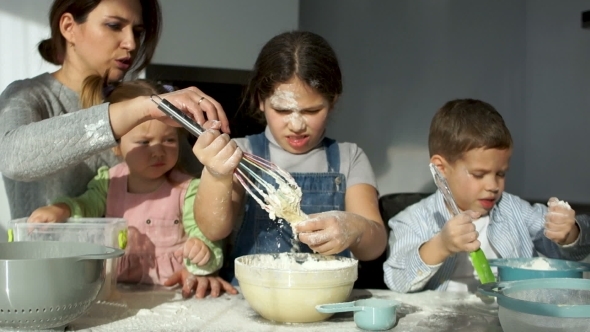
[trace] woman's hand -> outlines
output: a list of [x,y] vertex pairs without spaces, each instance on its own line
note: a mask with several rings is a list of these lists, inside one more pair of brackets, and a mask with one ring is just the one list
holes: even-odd
[[[143,96],[120,102],[109,104],[109,115],[110,123],[115,139],[119,139],[139,124],[148,120],[157,119],[169,125],[177,127],[181,126],[179,123],[172,119],[159,109],[157,104],[148,96]],[[184,89],[160,95],[159,97],[166,100],[188,115],[201,125],[205,125],[206,121],[211,122],[219,122],[219,128],[226,133],[230,133],[229,122],[223,109],[219,103],[195,87],[190,87]],[[159,101],[155,97],[154,100]]]
[[234,295],[238,293],[236,289],[228,282],[216,275],[198,276],[192,274],[185,269],[175,272],[164,284],[164,286],[174,286],[178,284],[182,287],[182,294],[183,298],[188,298],[194,293],[196,298],[203,298],[207,295],[207,291],[210,290],[211,297],[218,297],[224,291],[230,294]]
[[[195,87],[190,87],[184,89],[160,95],[159,97],[168,101],[173,104],[182,111],[192,116],[199,125],[204,125],[206,121],[210,121],[215,120],[221,123],[221,130],[226,133],[230,133],[229,122],[227,117],[222,107],[218,102]],[[180,125],[158,109],[156,104],[150,101],[153,106],[150,110],[150,117],[161,120],[170,125],[177,126]]]

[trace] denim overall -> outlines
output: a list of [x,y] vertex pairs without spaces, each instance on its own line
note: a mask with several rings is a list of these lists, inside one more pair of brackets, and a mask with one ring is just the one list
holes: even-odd
[[[245,215],[229,257],[228,266],[221,272],[224,278],[236,286],[237,282],[234,277],[234,260],[238,257],[251,254],[290,252],[293,246],[293,236],[291,227],[286,221],[270,220],[268,213],[259,206],[252,197],[247,196]],[[328,172],[308,173],[291,173],[297,184],[301,187],[302,193],[301,209],[306,215],[334,210],[343,211],[345,202],[346,180],[345,176],[340,173],[340,154],[337,142],[325,137],[322,142],[325,148],[328,164]],[[270,160],[269,142],[264,132],[259,134],[247,137],[251,145],[253,154]],[[298,252],[313,252],[305,243],[296,242],[299,248]],[[264,179],[270,183],[274,183],[270,176],[261,174]],[[349,249],[338,254],[342,256],[350,257]]]

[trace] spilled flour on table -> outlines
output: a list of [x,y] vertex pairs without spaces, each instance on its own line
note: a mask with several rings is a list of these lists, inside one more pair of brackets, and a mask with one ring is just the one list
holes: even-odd
[[[469,294],[453,292],[424,291],[419,293],[399,294],[393,293],[392,298],[403,303],[397,310],[397,317],[399,324],[393,331],[420,332],[448,332],[452,331],[471,332],[502,332],[497,314],[498,307],[493,298],[481,297],[475,294]],[[380,298],[390,298],[382,296]]]
[[[431,297],[422,302],[414,303],[414,305],[418,304],[422,311],[416,314],[417,321],[416,326],[416,330],[423,328],[427,328],[433,331],[463,331],[468,332],[501,331],[499,321],[497,315],[497,306],[494,302],[494,298],[481,297],[475,294],[470,294],[466,297],[459,297],[454,301],[449,302],[448,300],[442,301],[442,294],[437,294],[434,291]],[[440,306],[444,301],[445,305]]]
[[[72,323],[66,331],[83,331],[100,332],[129,331],[194,331],[194,327],[202,323],[201,313],[191,308],[191,301],[182,298],[180,291],[174,292],[154,291],[147,299],[141,296],[149,293],[142,291],[137,293],[131,292],[126,292],[124,297],[119,294],[118,298],[110,301],[97,301],[82,318]],[[212,301],[207,299],[197,301]],[[132,287],[125,284],[123,287]],[[216,307],[212,304],[211,309]],[[109,322],[108,326],[104,322]],[[89,324],[93,328],[88,328]],[[79,321],[83,321],[82,325]]]
[[[358,332],[352,313],[338,313],[327,321],[314,323],[288,324],[274,323],[259,316],[248,304],[241,295],[232,296],[225,294],[217,298],[193,299],[183,300],[179,291],[165,291],[135,292],[128,289],[122,292],[121,298],[114,302],[101,302],[91,308],[90,312],[74,322],[66,331],[107,332],[121,331],[180,332],[188,331],[229,332],[257,332],[262,331],[285,332],[301,331],[332,332]],[[397,312],[398,325],[392,331],[419,332],[502,332],[497,315],[497,304],[485,304],[476,295],[447,292],[426,291],[417,293],[405,294],[394,293],[388,290],[360,290],[354,289],[350,301],[371,297],[397,300],[402,303]]]

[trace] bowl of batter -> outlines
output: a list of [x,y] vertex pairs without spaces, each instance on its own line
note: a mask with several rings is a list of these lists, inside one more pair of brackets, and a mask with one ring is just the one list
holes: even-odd
[[333,314],[317,312],[316,305],[347,301],[357,277],[358,261],[351,258],[303,253],[281,253],[279,254],[259,254],[242,256],[235,260],[235,274],[240,286],[241,292],[251,307],[264,318],[272,321],[284,323],[301,323],[322,321],[329,318]]

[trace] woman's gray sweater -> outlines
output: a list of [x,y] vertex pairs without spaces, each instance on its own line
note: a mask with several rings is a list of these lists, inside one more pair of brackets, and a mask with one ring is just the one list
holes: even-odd
[[[86,190],[86,185],[96,174],[99,167],[105,165],[112,166],[120,162],[114,155],[111,148],[117,145],[109,120],[108,104],[103,104],[80,110],[78,95],[55,79],[51,74],[46,73],[36,77],[12,82],[0,96],[0,172],[3,177],[12,219],[29,216],[36,208],[49,204],[59,196],[78,196]],[[181,143],[181,164],[191,175],[198,176],[202,167],[195,158],[187,143]]]
[[46,73],[36,77],[11,83],[0,96],[0,172],[3,176],[12,218],[27,217],[36,208],[46,205],[59,196],[76,196],[84,192],[87,184],[94,176],[101,165],[114,165],[119,162],[110,149],[117,144],[110,125],[108,111],[108,104],[103,104],[80,111],[78,95],[55,79],[52,75]]

